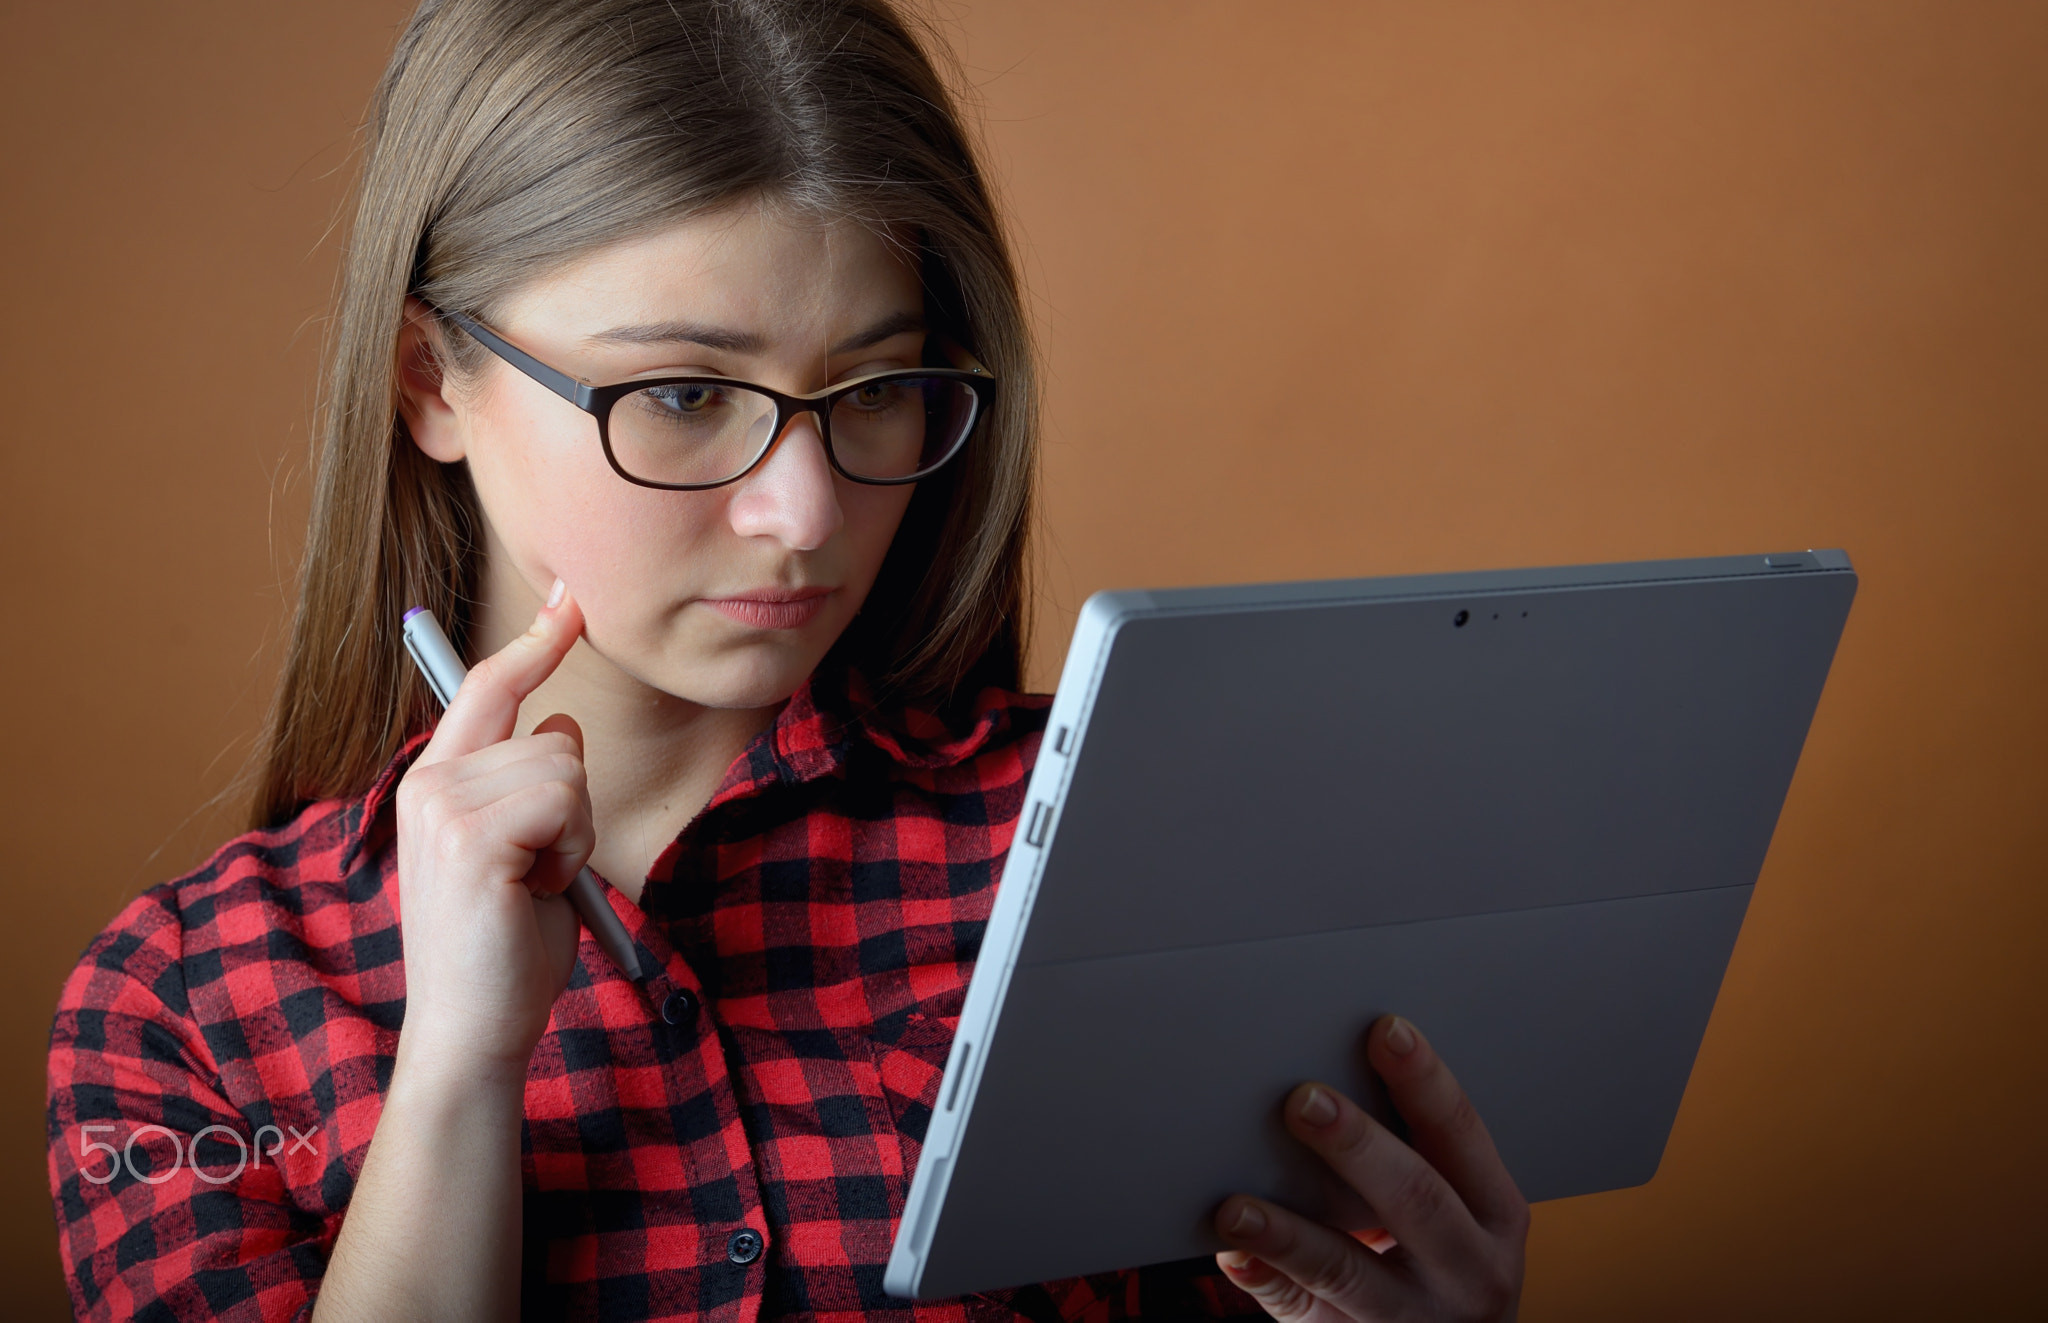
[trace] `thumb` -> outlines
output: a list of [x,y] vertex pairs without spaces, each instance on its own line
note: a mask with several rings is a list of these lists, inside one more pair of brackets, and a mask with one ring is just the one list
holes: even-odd
[[581,757],[584,747],[584,738],[579,725],[574,718],[566,713],[557,712],[544,719],[536,725],[531,733],[537,735],[551,733],[560,733],[569,737],[575,745],[578,756]]
[[469,671],[419,762],[424,765],[459,757],[509,738],[514,730],[521,702],[552,674],[581,634],[583,626],[582,610],[559,578],[528,630]]

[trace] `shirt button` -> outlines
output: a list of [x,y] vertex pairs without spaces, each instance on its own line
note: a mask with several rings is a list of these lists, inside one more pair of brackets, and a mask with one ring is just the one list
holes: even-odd
[[760,1257],[763,1249],[763,1238],[752,1229],[743,1229],[733,1233],[728,1240],[728,1257],[731,1262],[741,1265],[750,1264]]
[[678,989],[667,996],[662,1004],[661,1013],[665,1022],[673,1026],[681,1026],[691,1021],[695,1014],[695,1000],[687,990]]

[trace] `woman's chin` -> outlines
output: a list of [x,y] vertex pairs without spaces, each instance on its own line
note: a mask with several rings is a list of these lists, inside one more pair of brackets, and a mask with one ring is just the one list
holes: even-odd
[[789,646],[797,640],[779,639],[702,652],[682,664],[666,659],[649,681],[674,696],[707,707],[723,709],[758,709],[782,704],[806,682],[823,651]]

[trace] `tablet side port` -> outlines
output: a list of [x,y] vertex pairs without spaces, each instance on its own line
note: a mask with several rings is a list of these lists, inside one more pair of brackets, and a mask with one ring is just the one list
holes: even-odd
[[950,1164],[950,1156],[934,1160],[925,1194],[917,1214],[912,1240],[916,1252],[921,1257],[929,1245],[936,1214],[945,1190],[947,1169]]
[[973,1047],[972,1043],[963,1041],[952,1083],[945,1106],[946,1111],[953,1112],[958,1101],[961,1086],[970,1064]]

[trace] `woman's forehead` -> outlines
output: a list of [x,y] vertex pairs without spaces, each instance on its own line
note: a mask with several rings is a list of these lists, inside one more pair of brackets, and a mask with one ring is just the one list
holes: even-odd
[[916,317],[923,308],[919,271],[901,246],[850,220],[816,218],[776,206],[748,203],[686,219],[575,259],[512,298],[506,320],[592,344],[694,339],[707,344],[697,330],[732,341],[712,346],[736,353],[770,353],[780,348],[829,346],[844,343],[889,318]]

